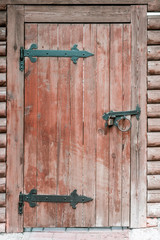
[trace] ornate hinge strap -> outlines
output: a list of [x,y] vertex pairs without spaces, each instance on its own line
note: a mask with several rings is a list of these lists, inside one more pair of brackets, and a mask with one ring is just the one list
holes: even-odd
[[32,63],[35,63],[37,61],[37,57],[70,57],[74,64],[76,64],[78,59],[81,58],[86,58],[94,55],[94,54],[87,51],[81,50],[80,50],[76,47],[79,45],[75,44],[71,49],[72,50],[38,50],[36,44],[32,44],[28,50],[27,48],[27,50],[22,47],[20,49],[20,70],[23,71],[24,69],[24,61],[25,57],[28,57]]

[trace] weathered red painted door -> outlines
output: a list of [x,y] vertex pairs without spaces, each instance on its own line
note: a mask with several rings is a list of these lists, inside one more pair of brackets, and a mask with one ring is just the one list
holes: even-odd
[[29,193],[31,189],[36,188],[39,194],[68,195],[76,188],[77,193],[92,197],[93,201],[82,204],[78,204],[76,209],[72,209],[69,203],[38,203],[38,207],[32,208],[25,202],[24,213],[24,227],[84,227],[129,226],[130,196],[130,132],[122,133],[115,126],[104,131],[104,121],[102,117],[103,113],[111,110],[122,111],[131,109],[131,24],[25,24],[25,48],[28,49],[32,43],[36,43],[39,49],[49,49],[70,50],[74,44],[78,44],[78,49],[92,52],[94,56],[83,59],[78,59],[77,64],[73,64],[70,58],[57,57],[39,57],[36,63],[31,63],[27,57],[25,63],[25,134],[24,183],[24,192]]

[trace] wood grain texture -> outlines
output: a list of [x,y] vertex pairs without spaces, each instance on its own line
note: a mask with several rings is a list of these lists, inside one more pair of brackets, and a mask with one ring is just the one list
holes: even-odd
[[147,41],[148,45],[151,45],[160,44],[160,31],[155,31],[157,30],[153,31],[150,31],[150,30],[146,33],[148,33],[148,40]]
[[0,73],[0,86],[5,86],[6,84],[6,73]]
[[148,161],[147,164],[147,174],[153,175],[160,174],[160,161]]
[[[109,226],[121,226],[121,219],[122,211],[121,200],[122,190],[121,186],[122,170],[122,133],[118,129],[114,127],[110,129],[110,148],[109,152],[110,152],[109,175]],[[112,66],[110,69],[110,109],[114,111],[122,111],[122,96],[123,86],[122,79],[123,81],[122,68],[122,43],[123,29],[123,25],[119,24],[111,25],[110,49],[110,66]]]
[[147,104],[147,116],[150,117],[160,117],[160,104]]
[[151,160],[160,160],[160,148],[156,147],[148,147],[148,158],[146,159]]
[[149,190],[160,189],[160,175],[149,175],[147,176],[148,188]]
[[159,219],[160,215],[160,203],[147,203],[147,217],[158,217]]
[[150,147],[153,146],[151,147],[156,147],[160,146],[160,133],[158,132],[151,132],[153,133],[148,133],[148,146]]
[[160,61],[148,61],[148,74],[151,75],[155,75],[160,74]]
[[[71,78],[70,66],[71,62],[70,59],[65,58],[59,58],[59,68],[58,72],[59,76],[58,83],[58,98],[57,121],[57,140],[58,144],[57,161],[57,185],[56,190],[57,194],[69,194],[69,174],[68,176],[69,171],[70,163],[69,165],[70,157],[70,141],[71,133],[70,129],[71,127],[70,116],[71,112],[70,101],[70,76]],[[59,49],[70,49],[70,26],[69,24],[65,25],[59,25],[59,34],[58,38],[59,46],[58,44]],[[61,204],[57,204],[57,227],[68,226],[68,218],[67,216],[71,214],[70,209],[63,203],[59,203]]]
[[148,190],[147,195],[147,202],[152,203],[160,203],[160,190]]
[[0,223],[0,232],[3,233],[5,232],[6,228],[6,224],[4,223]]
[[150,103],[160,103],[160,90],[148,90],[147,93],[148,93],[148,97],[147,102]]
[[80,5],[81,3],[82,5],[89,4],[107,4],[111,5],[124,4],[122,5],[131,4],[147,4],[151,2],[153,0],[91,0],[88,2],[85,1],[87,0],[48,0],[44,2],[44,0],[14,0],[14,3],[13,0],[1,0],[1,4],[5,5],[6,4],[28,4],[30,5],[35,4],[41,5],[54,4],[72,4],[70,5],[75,4],[76,6],[76,4]]
[[7,232],[19,232],[23,231],[23,217],[18,214],[17,208],[14,208],[18,201],[19,192],[23,191],[23,138],[24,122],[23,118],[24,114],[24,72],[19,71],[19,51],[20,47],[24,45],[24,6],[8,6],[8,23],[7,27],[8,31],[7,60],[7,65],[9,70],[11,70],[7,72],[7,78],[8,80],[7,85],[8,89],[7,104],[7,165],[8,163],[7,172],[7,222],[6,226]]
[[[130,7],[126,6],[99,6],[98,8],[95,6],[77,6],[71,6],[73,7],[67,6],[26,6],[25,9],[25,21],[28,22],[104,22],[130,22],[131,18],[130,9]],[[43,19],[42,17],[43,14]]]
[[147,130],[146,111],[146,76],[147,68],[146,70],[147,61],[146,63],[147,43],[147,10],[146,6],[132,6],[132,69],[132,92],[131,109],[135,109],[138,102],[141,107],[141,114],[140,121],[137,121],[136,118],[132,118],[131,141],[131,220],[130,227],[138,227],[138,228],[146,226],[146,162],[147,156],[146,152],[147,148],[147,138],[146,134]]
[[105,135],[104,122],[101,116],[102,116],[104,112],[109,112],[109,72],[110,64],[109,66],[110,52],[109,48],[110,46],[110,25],[104,24],[106,25],[97,24],[97,43],[98,41],[97,50],[97,145],[96,180],[96,226],[99,227],[108,226],[109,224],[108,220],[109,208],[109,204],[108,200],[109,196],[109,144],[110,146],[109,139],[109,131]]
[[156,16],[154,19],[152,15],[152,17],[148,16],[148,27],[147,25],[148,30],[159,30],[160,28],[160,20],[159,16]]
[[6,42],[0,42],[0,56],[6,56]]
[[5,207],[0,207],[0,223],[4,223],[6,221],[5,217],[6,209]]
[[0,193],[0,207],[4,207],[6,204],[6,194],[4,193]]
[[[122,205],[122,226],[129,226],[130,218],[130,160],[131,148],[130,150],[131,144],[131,137],[130,130],[129,132],[123,133],[122,134],[122,177],[121,181],[122,193],[121,199]],[[122,104],[122,110],[124,111],[128,109],[131,109],[131,40],[131,25],[127,24],[123,25],[123,43],[122,48],[123,46],[122,58],[122,62],[123,66],[122,67],[123,75]],[[122,127],[126,127],[126,123],[124,123]]]
[[[71,115],[71,125],[70,148],[70,165],[69,167],[70,169],[69,184],[70,191],[71,193],[75,188],[80,195],[83,191],[83,184],[82,186],[83,178],[83,122],[83,59],[78,59],[78,63],[70,65],[70,93]],[[70,47],[77,43],[79,49],[83,49],[83,28],[84,28],[83,24],[72,24],[70,28],[71,39],[70,40]],[[70,219],[68,219],[68,224],[75,227],[82,226],[83,219],[82,215],[83,209],[83,205],[78,205],[76,211],[70,211]]]
[[4,193],[6,190],[6,178],[0,178],[0,193]]
[[[25,114],[24,119],[25,123],[24,146],[24,192],[29,193],[31,189],[36,188],[37,190],[37,176],[38,172],[36,171],[37,165],[37,124],[38,118],[37,93],[38,89],[37,82],[37,62],[33,64],[28,57],[25,61]],[[35,44],[39,43],[37,37],[38,33],[37,24],[25,24],[25,47],[27,50],[34,41]],[[36,228],[36,208],[32,208],[27,204],[25,204],[24,209],[24,227],[32,226]]]
[[[84,195],[88,196],[94,199],[94,201],[89,202],[89,203],[84,205],[83,209],[84,219],[83,226],[90,227],[94,226],[95,222],[95,212],[94,214],[95,208],[95,190],[96,184],[95,185],[96,157],[96,110],[95,106],[96,102],[96,59],[97,55],[96,46],[96,24],[86,24],[84,30],[84,48],[89,50],[89,52],[94,53],[94,57],[89,57],[84,60],[84,146],[83,169],[83,190]],[[92,169],[91,172],[87,170]]]
[[0,11],[0,28],[2,26],[6,26],[6,11]]
[[160,130],[160,119],[158,118],[148,118],[148,132],[157,132],[155,131],[159,132]]
[[6,163],[4,162],[0,162],[0,177],[5,177],[6,175]]
[[0,57],[0,73],[6,73],[6,57]]
[[6,39],[6,27],[0,27],[0,41],[5,41]]
[[160,46],[148,46],[148,52],[147,59],[150,60],[160,60]]
[[154,76],[150,75],[152,76],[148,76],[148,89],[150,90],[154,90],[152,89],[157,90],[159,89],[160,91],[160,76],[158,75],[152,75]]

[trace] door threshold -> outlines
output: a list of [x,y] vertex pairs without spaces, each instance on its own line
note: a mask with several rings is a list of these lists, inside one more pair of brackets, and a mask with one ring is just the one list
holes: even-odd
[[80,232],[84,232],[101,231],[105,231],[122,230],[126,230],[130,228],[128,227],[91,227],[87,228],[89,227],[84,228],[78,227],[72,228],[74,227],[62,228],[51,227],[49,228],[24,228],[24,232],[77,232],[75,231]]

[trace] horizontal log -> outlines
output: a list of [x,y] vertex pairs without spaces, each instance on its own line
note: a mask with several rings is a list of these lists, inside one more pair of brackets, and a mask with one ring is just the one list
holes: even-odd
[[5,162],[6,160],[6,148],[0,148],[0,162]]
[[0,86],[6,86],[6,73],[0,73]]
[[156,90],[160,89],[160,75],[150,75],[152,76],[148,76],[148,89],[151,90],[155,89]]
[[146,224],[147,228],[150,227],[157,227],[158,225],[158,219],[156,218],[147,218],[147,226]]
[[1,133],[0,136],[0,147],[5,147],[6,145],[6,134],[5,133]]
[[0,87],[0,102],[2,102],[6,101],[6,87]]
[[0,42],[0,56],[6,56],[6,42]]
[[157,148],[153,147],[148,147],[147,150],[148,154],[148,158],[147,159],[151,161],[151,160],[155,161],[153,160],[160,160],[160,148],[156,147]]
[[147,193],[147,202],[154,203],[160,203],[160,190],[148,190]]
[[148,132],[156,132],[160,131],[160,119],[158,118],[149,118],[148,121]]
[[0,193],[4,193],[6,189],[6,178],[0,178]]
[[0,207],[2,207],[6,206],[6,194],[4,193],[0,193]]
[[158,74],[156,75],[160,74],[160,61],[148,61],[148,74],[151,75],[155,75]]
[[4,207],[0,207],[0,223],[4,223],[6,219],[5,218],[6,208]]
[[6,11],[0,11],[0,26],[6,26]]
[[0,117],[6,117],[6,103],[4,102],[0,102]]
[[6,73],[6,57],[0,57],[0,73]]
[[3,10],[1,11],[6,10],[6,4],[0,4],[0,10]]
[[147,58],[149,60],[160,60],[160,46],[159,46],[155,45],[157,46],[148,46],[148,50],[147,53],[148,51]]
[[160,103],[160,90],[148,90],[148,97],[147,102],[150,103]]
[[148,6],[148,11],[153,12],[153,11],[157,12],[160,11],[160,1],[158,0],[150,0]]
[[160,132],[152,132],[151,134],[151,132],[147,134],[148,138],[148,146],[151,147],[156,147],[160,146]]
[[150,18],[148,15],[148,27],[147,25],[149,31],[150,30],[159,30],[160,28],[160,17],[159,19],[156,15],[156,18]]
[[0,233],[5,233],[5,223],[0,223]]
[[160,117],[160,104],[147,104],[147,116],[150,117]]
[[151,161],[149,162],[148,160],[147,165],[147,174],[150,175],[156,175],[160,174],[160,161]]
[[160,175],[148,175],[147,178],[148,186],[148,190],[153,190],[157,189],[160,190]]
[[148,45],[151,45],[160,44],[160,31],[155,31],[157,30],[153,31],[150,31],[149,29],[148,34],[148,40],[147,41]]
[[6,27],[0,27],[0,41],[5,41],[6,39]]
[[0,118],[0,133],[5,133],[6,131],[6,126],[7,122],[6,124],[6,118]]
[[147,217],[160,217],[160,203],[147,203]]
[[0,177],[5,177],[6,175],[6,163],[4,162],[0,162]]

